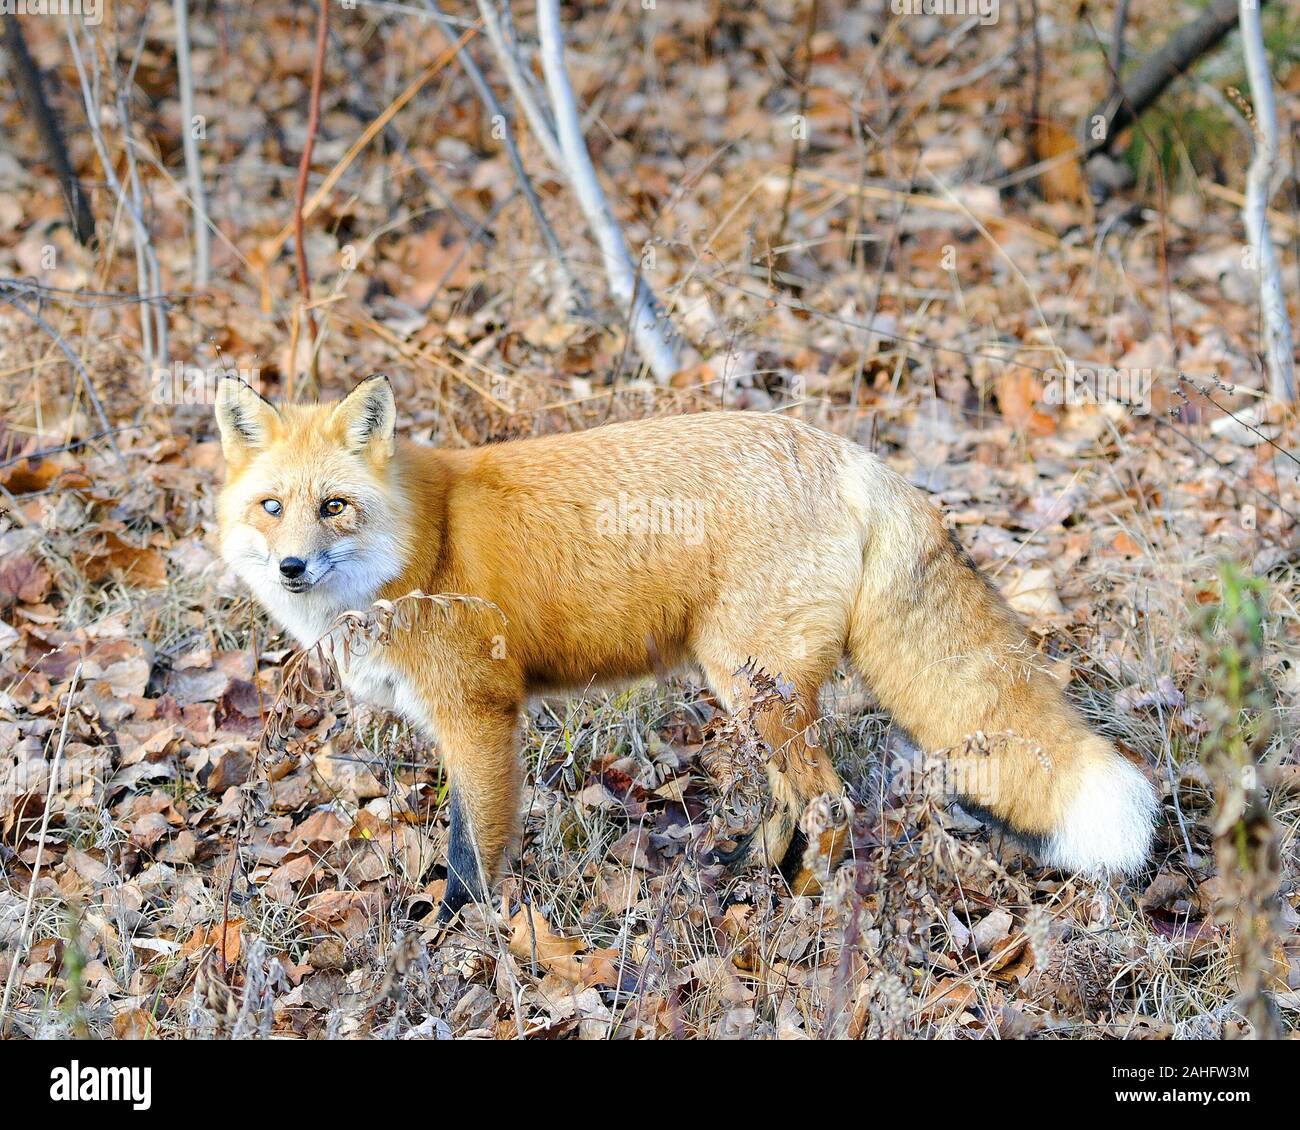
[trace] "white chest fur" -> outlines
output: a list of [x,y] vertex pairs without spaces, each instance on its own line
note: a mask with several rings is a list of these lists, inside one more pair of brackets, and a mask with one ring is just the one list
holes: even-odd
[[357,699],[371,706],[392,711],[428,731],[428,712],[422,708],[419,698],[407,677],[385,657],[381,648],[377,647],[365,655],[338,656],[337,665],[347,689]]
[[355,699],[373,707],[393,711],[429,733],[428,714],[410,681],[384,654],[383,649],[377,645],[361,644],[353,648],[344,648],[339,628],[330,629],[336,618],[344,609],[313,594],[289,594],[275,586],[261,586],[258,596],[272,616],[290,632],[305,649],[320,643],[324,651],[331,656],[347,690]]

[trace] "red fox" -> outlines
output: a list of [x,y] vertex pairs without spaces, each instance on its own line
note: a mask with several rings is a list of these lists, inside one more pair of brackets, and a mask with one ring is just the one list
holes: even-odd
[[[215,409],[229,474],[218,503],[222,554],[270,613],[306,647],[325,637],[338,613],[413,592],[466,594],[495,604],[502,617],[463,610],[406,630],[343,672],[356,697],[402,714],[436,740],[452,783],[448,882],[440,914],[448,919],[469,899],[485,899],[516,829],[521,781],[516,735],[525,698],[694,663],[724,706],[736,710],[745,691],[736,674],[749,663],[793,685],[809,719],[816,719],[819,690],[846,653],[890,715],[925,749],[969,760],[972,734],[994,735],[963,799],[1027,839],[1046,863],[1098,877],[1137,870],[1148,857],[1158,804],[1147,777],[1086,725],[1036,659],[1022,626],[923,494],[857,444],[787,417],[751,412],[717,412],[616,423],[585,431],[458,450],[435,449],[396,438],[396,401],[386,376],[365,379],[340,403],[274,406],[236,378],[221,381]],[[818,877],[802,871],[799,820],[809,803],[844,787],[809,725],[769,712],[759,716],[775,810],[760,831],[768,858],[783,862],[796,892],[814,893]]]

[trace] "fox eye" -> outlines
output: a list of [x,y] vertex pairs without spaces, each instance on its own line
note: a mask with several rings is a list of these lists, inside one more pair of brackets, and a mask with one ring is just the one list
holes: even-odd
[[266,512],[271,515],[277,517],[282,513],[282,503],[274,498],[269,498],[262,501],[261,505]]
[[323,502],[320,507],[320,513],[322,517],[330,518],[339,516],[346,508],[348,504],[345,500],[337,498],[332,498]]

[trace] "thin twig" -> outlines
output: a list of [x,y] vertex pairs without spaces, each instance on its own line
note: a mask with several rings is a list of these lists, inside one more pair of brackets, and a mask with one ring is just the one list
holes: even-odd
[[[105,179],[121,206],[131,219],[136,256],[138,293],[143,297],[157,292],[150,282],[156,271],[156,261],[150,236],[142,215],[119,180],[100,125],[99,89],[100,91],[98,59],[92,50],[93,77],[86,67],[79,42],[80,25],[73,17],[67,16],[66,33],[75,68],[79,79],[87,124]],[[162,358],[155,350],[155,322],[147,316],[152,310],[142,310],[140,320],[142,349],[147,366]]]
[[[303,220],[310,218],[326,198],[329,192],[371,140],[383,130],[399,110],[407,104],[424,86],[441,72],[463,46],[477,31],[471,27],[405,88],[402,92],[376,119],[372,121],[325,178],[301,212]],[[290,221],[270,240],[260,246],[257,252],[264,269],[279,253],[293,232],[293,222]]]
[[553,122],[541,102],[531,80],[532,76],[520,58],[517,45],[507,39],[496,4],[496,0],[477,0],[477,4],[487,36],[515,100],[523,112],[535,139],[554,169],[563,173],[565,166]]
[[315,368],[315,344],[317,336],[317,325],[311,306],[311,289],[305,250],[303,211],[314,144],[319,126],[321,93],[328,28],[329,0],[318,0],[318,17],[309,104],[309,114],[306,135],[295,188],[294,221],[295,259],[300,291],[311,336],[313,373]]
[[[467,234],[476,228],[476,221],[459,206],[416,159],[399,130],[387,120],[381,128],[386,141],[407,163],[429,192]],[[350,100],[354,112],[370,122],[381,115],[364,91],[365,81],[359,69],[348,55],[345,42],[331,25],[330,38],[336,54],[350,76],[355,92]]]
[[806,119],[809,91],[809,80],[812,56],[812,40],[817,22],[818,0],[810,0],[802,45],[802,71],[799,81],[799,99],[796,123],[796,128],[792,130],[792,140],[789,164],[789,172],[775,235],[770,245],[773,248],[780,248],[784,241],[799,163],[803,148],[800,129],[806,131]]
[[129,431],[139,430],[144,426],[132,424],[95,433],[84,438],[54,447],[41,449],[16,456],[0,462],[0,470],[27,461],[39,461],[56,454],[74,451],[90,445],[98,440]]
[[210,273],[210,241],[202,167],[194,124],[194,85],[191,59],[188,17],[188,0],[173,0],[176,25],[178,81],[181,107],[182,136],[190,201],[194,214],[194,286],[199,289],[207,286]]
[[[1163,168],[1158,159],[1155,163],[1155,174],[1158,192],[1157,218],[1160,238],[1157,247],[1158,263],[1161,276],[1163,301],[1167,333],[1173,353],[1174,365],[1179,364],[1180,348],[1172,306],[1172,290],[1168,259],[1168,228],[1167,185]],[[1120,97],[1124,98],[1122,81],[1105,49],[1097,29],[1087,20],[1089,28],[1107,65],[1110,69]],[[1158,152],[1151,136],[1135,110],[1133,124],[1142,135],[1152,153]]]
[[1269,387],[1274,398],[1290,402],[1296,399],[1292,334],[1282,282],[1280,264],[1270,236],[1267,209],[1279,151],[1277,111],[1269,65],[1260,22],[1259,0],[1240,0],[1239,17],[1243,50],[1254,110],[1254,153],[1246,178],[1246,203],[1243,214],[1247,235],[1255,256]]
[[113,430],[99,398],[91,377],[81,360],[53,326],[48,323],[37,311],[33,310],[12,294],[0,289],[0,299],[9,303],[33,321],[48,334],[65,355],[81,378],[85,392],[100,421],[112,449],[119,461],[125,463],[124,459],[113,438]]
[[39,836],[22,920],[0,1007],[0,1037],[4,1034],[7,1023],[11,995],[27,944],[30,919],[38,880],[42,864],[45,841],[49,825],[58,776],[66,743],[76,690],[84,664],[80,660],[74,671],[69,688],[62,728],[50,769]]
[[541,46],[541,59],[568,178],[601,251],[610,290],[618,302],[630,310],[633,334],[639,351],[658,383],[666,383],[682,366],[681,342],[648,285],[637,285],[637,269],[629,253],[627,244],[602,190],[584,138],[575,97],[566,66],[558,0],[539,0],[537,13]]
[[[491,118],[502,123],[501,140],[517,181],[551,255],[583,315],[591,318],[591,305],[589,296],[571,269],[561,244],[546,216],[531,180],[523,165],[507,116],[466,45],[458,52],[457,59]],[[436,0],[425,0],[425,4],[443,35],[449,43],[454,42],[454,31]]]
[[[143,219],[145,212],[145,195],[137,158],[135,140],[131,125],[130,102],[129,96],[143,51],[148,27],[148,14],[141,19],[135,48],[127,73],[117,85],[116,99],[125,155],[127,160],[127,173],[136,212]],[[165,367],[169,364],[168,327],[165,307],[154,305],[150,307],[155,317],[154,343],[159,365]],[[149,294],[161,291],[161,270],[147,227],[144,231],[145,257],[149,272]]]

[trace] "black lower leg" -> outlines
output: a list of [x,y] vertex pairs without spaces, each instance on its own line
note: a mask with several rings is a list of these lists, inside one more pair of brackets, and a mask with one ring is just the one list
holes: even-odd
[[444,897],[439,910],[438,921],[447,922],[469,901],[479,901],[482,896],[482,886],[479,879],[479,866],[471,829],[454,784],[450,794],[450,831],[447,864],[448,877]]
[[795,826],[787,849],[779,867],[780,872],[787,882],[792,883],[802,868],[803,857],[807,846],[807,840],[802,830]]
[[760,829],[755,828],[737,838],[734,847],[730,849],[713,849],[713,860],[728,867],[742,862],[750,855],[753,843]]

